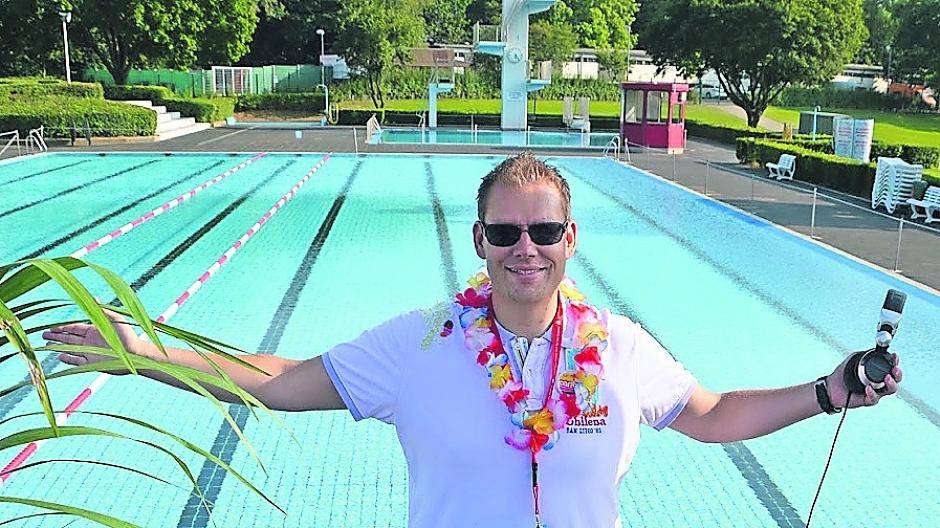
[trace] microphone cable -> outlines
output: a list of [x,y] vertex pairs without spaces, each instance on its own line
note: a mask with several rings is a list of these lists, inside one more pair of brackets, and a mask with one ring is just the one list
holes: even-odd
[[848,406],[852,392],[849,392],[843,409],[843,415],[838,425],[833,439],[828,458],[825,465],[818,487],[811,506],[805,526],[805,528],[809,528],[813,513],[823,485],[824,480],[828,471],[833,455],[838,436],[849,410]]

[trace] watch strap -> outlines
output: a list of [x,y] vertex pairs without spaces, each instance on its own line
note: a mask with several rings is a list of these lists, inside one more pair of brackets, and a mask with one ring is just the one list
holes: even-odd
[[836,414],[842,411],[842,408],[837,408],[833,405],[828,392],[828,387],[826,381],[826,376],[822,376],[816,380],[814,387],[817,401],[821,409],[828,414]]

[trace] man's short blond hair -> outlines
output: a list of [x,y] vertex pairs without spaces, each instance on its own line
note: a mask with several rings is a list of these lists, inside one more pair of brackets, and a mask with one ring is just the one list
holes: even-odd
[[477,201],[479,221],[484,221],[487,198],[492,187],[496,184],[520,187],[532,184],[547,183],[556,188],[561,197],[565,217],[564,221],[570,219],[571,209],[570,189],[568,183],[556,168],[535,157],[529,150],[518,155],[507,158],[483,178],[478,190]]

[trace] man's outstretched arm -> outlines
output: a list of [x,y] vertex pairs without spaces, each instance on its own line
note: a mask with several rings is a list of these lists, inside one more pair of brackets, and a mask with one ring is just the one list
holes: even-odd
[[[241,360],[265,372],[259,373],[233,362],[217,356],[212,357],[213,361],[240,387],[271,409],[291,411],[345,409],[345,405],[327,374],[321,358],[317,357],[302,361],[270,355],[249,355],[238,355]],[[193,351],[166,347],[166,356],[153,344],[137,337],[132,326],[123,323],[122,318],[111,315],[114,320],[114,325],[122,342],[130,353],[154,360],[192,368],[213,375],[217,375],[215,368]],[[51,329],[43,334],[43,338],[53,342],[101,347],[108,347],[94,326],[86,324],[72,324]],[[113,359],[108,356],[93,354],[61,354],[60,358],[66,363],[76,365],[98,362]],[[172,386],[186,390],[192,390],[174,378],[159,371],[141,370],[141,374]],[[212,385],[203,385],[208,391],[221,400],[231,403],[244,403],[236,395]],[[126,371],[113,373],[126,375]]]
[[[670,426],[690,437],[705,442],[731,442],[749,439],[765,435],[822,412],[815,395],[814,382],[778,389],[743,390],[717,394],[698,386],[683,410]],[[885,377],[886,391],[877,394],[869,385],[864,395],[852,394],[848,408],[875,405],[881,397],[896,393],[903,374],[898,366],[898,357],[894,355],[894,369]],[[841,379],[846,362],[842,362],[827,378],[830,399],[834,406],[842,408],[849,393]]]

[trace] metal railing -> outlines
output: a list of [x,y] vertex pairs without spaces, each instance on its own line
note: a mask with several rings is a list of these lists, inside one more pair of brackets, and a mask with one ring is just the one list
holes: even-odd
[[26,147],[27,153],[32,153],[34,146],[37,152],[43,152],[49,150],[43,138],[44,128],[42,126],[38,128],[29,130],[26,140]]
[[22,151],[21,152],[20,138],[18,130],[13,131],[0,133],[0,140],[8,135],[10,139],[6,141],[5,145],[0,149],[0,157],[15,143],[17,151],[17,155],[21,155]]
[[482,25],[478,22],[473,25],[473,41],[474,45],[482,41],[489,41],[498,42],[502,41],[501,34],[502,27],[498,25]]
[[[607,144],[603,152],[603,157],[612,157],[620,161],[622,149],[622,145],[620,135],[615,135]],[[631,163],[630,154],[629,149],[626,149],[628,163]],[[609,155],[613,150],[614,156]]]

